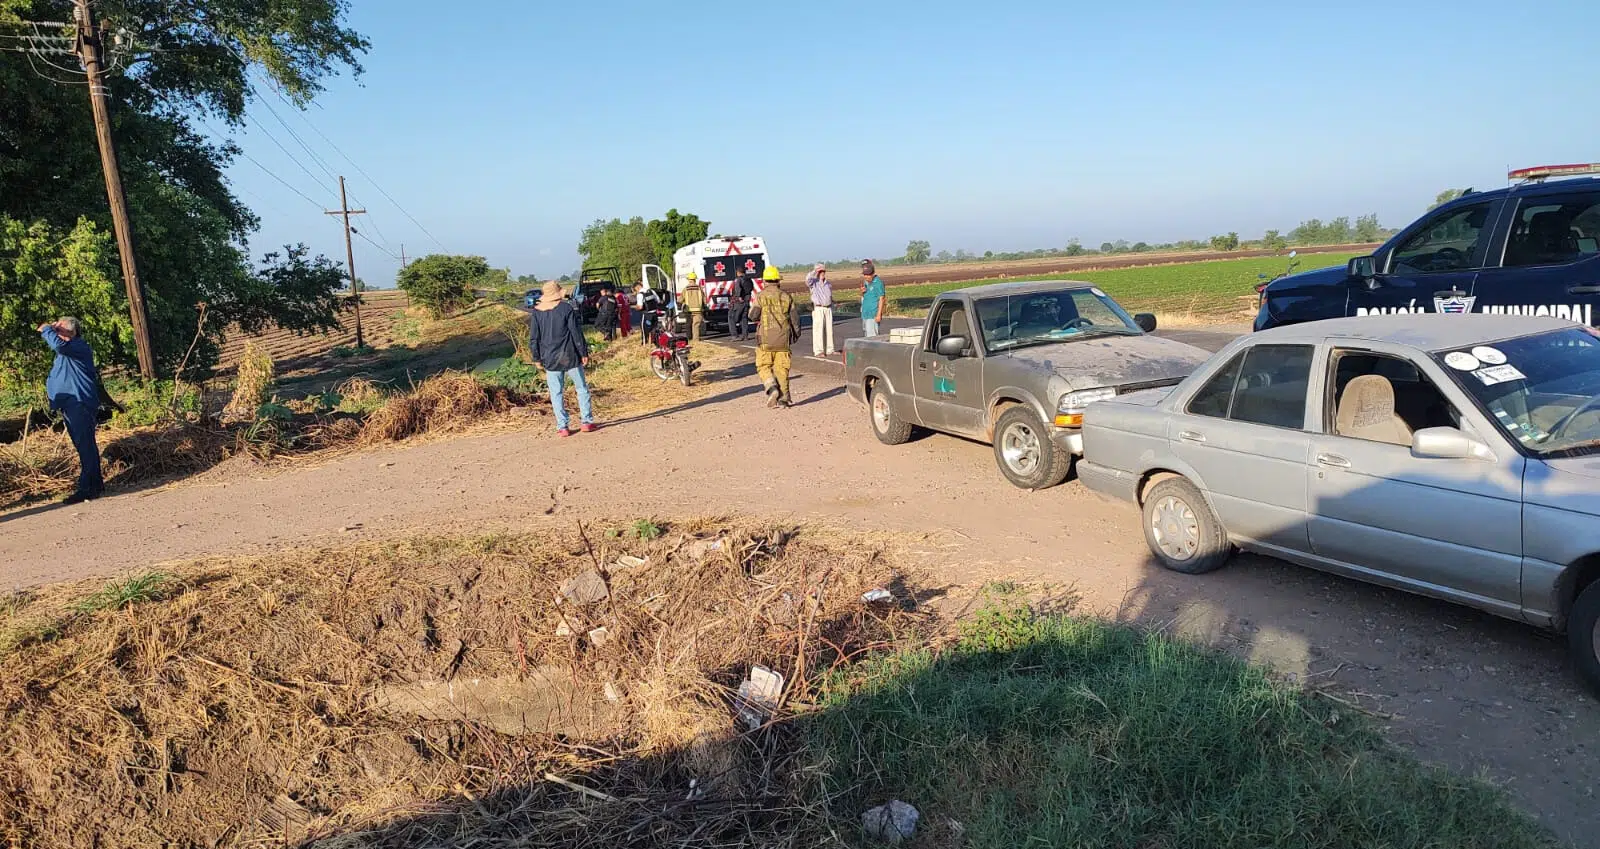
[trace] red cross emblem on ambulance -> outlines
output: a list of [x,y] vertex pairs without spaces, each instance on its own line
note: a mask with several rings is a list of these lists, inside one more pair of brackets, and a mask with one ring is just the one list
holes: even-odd
[[719,277],[724,275],[726,268],[725,264],[721,262],[717,262],[714,266],[714,270]]
[[747,272],[755,272],[755,263],[753,259],[747,259],[744,265],[744,270]]

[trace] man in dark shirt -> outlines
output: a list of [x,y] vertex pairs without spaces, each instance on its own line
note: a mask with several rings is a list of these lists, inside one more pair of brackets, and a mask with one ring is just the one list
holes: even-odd
[[551,281],[544,284],[540,301],[530,314],[530,353],[546,370],[550,398],[554,411],[559,437],[571,436],[570,422],[564,403],[564,384],[570,381],[576,389],[580,411],[581,432],[588,433],[595,430],[590,394],[583,369],[589,362],[589,349],[583,334],[578,310],[564,297],[559,283]]
[[56,354],[46,385],[50,406],[65,417],[69,435],[80,459],[80,473],[75,492],[62,503],[75,504],[100,497],[104,489],[100,456],[95,436],[101,388],[92,350],[81,337],[78,319],[63,316],[55,322],[43,324],[38,328],[44,341]]
[[737,275],[730,293],[728,312],[729,332],[733,339],[742,341],[747,339],[749,331],[748,316],[754,292],[754,285],[746,272],[741,271]]

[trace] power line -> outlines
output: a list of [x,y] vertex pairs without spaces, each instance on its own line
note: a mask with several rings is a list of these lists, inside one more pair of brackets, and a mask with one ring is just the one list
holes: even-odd
[[313,123],[301,115],[302,119],[310,129],[314,132],[365,178],[393,205],[437,245],[443,250],[448,251],[447,247],[390,194],[366,171]]

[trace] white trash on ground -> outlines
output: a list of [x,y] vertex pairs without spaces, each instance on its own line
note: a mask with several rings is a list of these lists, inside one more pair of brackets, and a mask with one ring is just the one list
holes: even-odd
[[898,845],[913,836],[921,814],[910,804],[897,800],[893,800],[885,805],[870,809],[862,815],[863,828],[870,838],[889,845]]

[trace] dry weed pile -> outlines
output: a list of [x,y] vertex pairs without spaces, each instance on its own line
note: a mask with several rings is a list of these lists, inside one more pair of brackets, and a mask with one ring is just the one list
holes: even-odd
[[528,403],[529,398],[500,387],[486,386],[467,373],[445,372],[426,379],[411,392],[392,397],[369,417],[361,432],[360,441],[365,444],[403,440],[424,433],[448,432],[458,430],[486,416],[507,412],[513,407]]
[[238,421],[254,419],[259,408],[266,401],[275,377],[274,363],[270,354],[253,341],[247,343],[236,373],[236,382],[233,395],[222,414],[223,421]]
[[111,586],[91,598],[83,585],[0,603],[0,838],[28,847],[236,846],[417,847],[788,845],[815,823],[803,789],[812,785],[781,722],[751,733],[736,725],[733,690],[754,663],[786,674],[793,700],[822,669],[925,628],[921,615],[863,603],[861,592],[896,579],[891,568],[863,544],[785,528],[721,527],[697,522],[652,541],[595,539],[579,532],[466,539],[421,539],[244,561],[201,562],[156,579]]

